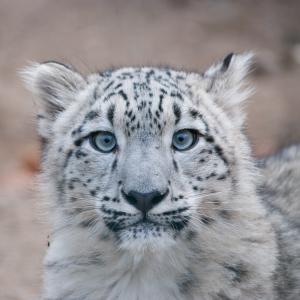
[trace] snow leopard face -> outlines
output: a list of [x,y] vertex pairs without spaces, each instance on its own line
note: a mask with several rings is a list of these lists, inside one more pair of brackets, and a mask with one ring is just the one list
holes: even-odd
[[91,75],[85,78],[70,67],[54,62],[37,64],[26,70],[25,75],[34,94],[41,99],[41,111],[38,116],[40,134],[44,143],[43,160],[43,184],[57,214],[64,215],[64,225],[77,226],[90,231],[102,240],[113,240],[121,247],[135,250],[147,247],[159,248],[190,239],[207,227],[213,227],[215,222],[230,222],[229,205],[228,201],[238,188],[239,159],[244,150],[241,129],[243,118],[239,103],[247,96],[241,84],[249,63],[250,55],[230,55],[201,75],[164,68],[124,68]]

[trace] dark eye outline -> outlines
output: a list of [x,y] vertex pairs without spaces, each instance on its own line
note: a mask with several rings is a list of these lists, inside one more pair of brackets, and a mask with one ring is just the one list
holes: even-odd
[[[200,134],[197,130],[193,129],[182,129],[177,131],[173,134],[172,141],[172,148],[177,151],[183,152],[184,151],[190,150],[192,148],[197,144],[199,140]],[[182,132],[186,132],[184,131],[188,131],[192,134],[193,140],[193,142],[188,147],[184,149],[180,149],[175,146],[173,142],[174,140],[175,135]]]
[[[104,153],[110,153],[115,151],[117,147],[117,142],[116,138],[114,134],[108,131],[98,131],[91,133],[89,136],[89,142],[92,147],[93,148],[97,151]],[[115,144],[113,148],[107,151],[104,150],[98,147],[95,140],[96,138],[99,134],[107,134],[112,136],[115,140]]]

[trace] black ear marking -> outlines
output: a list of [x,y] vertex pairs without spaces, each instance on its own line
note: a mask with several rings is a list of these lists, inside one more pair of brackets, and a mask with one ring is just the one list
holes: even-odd
[[227,70],[229,66],[234,55],[234,53],[233,52],[229,54],[224,58],[222,66],[222,69],[221,69],[223,72]]

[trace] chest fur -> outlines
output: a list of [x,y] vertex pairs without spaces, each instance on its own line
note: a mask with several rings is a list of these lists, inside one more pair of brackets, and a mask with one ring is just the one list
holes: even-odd
[[162,253],[137,253],[134,255],[126,253],[105,249],[105,245],[98,245],[91,241],[84,239],[69,239],[68,244],[65,238],[60,237],[52,242],[45,260],[45,299],[83,300],[96,300],[100,299],[111,300],[121,299],[125,300],[150,299],[192,299],[188,289],[192,282],[196,280],[193,273],[189,267],[189,261],[185,252],[175,256],[173,251]]

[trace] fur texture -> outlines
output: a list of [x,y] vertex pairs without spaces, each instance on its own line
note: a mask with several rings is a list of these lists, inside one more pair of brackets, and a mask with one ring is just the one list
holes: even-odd
[[[293,168],[300,155],[286,155],[261,162],[260,167],[265,176],[259,177],[259,171],[254,165],[247,140],[243,133],[244,116],[243,103],[251,91],[243,81],[249,69],[251,54],[231,55],[211,67],[203,75],[164,68],[123,68],[90,75],[86,79],[72,68],[55,62],[35,64],[25,70],[23,74],[30,89],[40,101],[39,132],[45,144],[42,163],[41,186],[48,203],[52,228],[50,244],[45,261],[45,278],[43,300],[79,300],[196,299],[211,300],[296,299],[299,294],[299,200],[299,171]],[[130,191],[148,195],[153,191],[166,194],[165,198],[144,215],[123,196]],[[90,136],[98,132],[109,132],[115,136],[117,145],[114,151],[104,153],[92,147]],[[191,129],[198,134],[192,148],[179,152],[171,146],[174,134],[183,129]],[[284,182],[281,190],[278,186],[281,176],[285,179],[288,172],[290,179]]]

